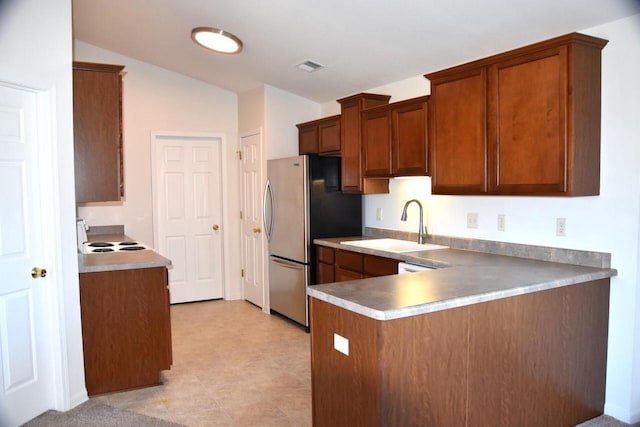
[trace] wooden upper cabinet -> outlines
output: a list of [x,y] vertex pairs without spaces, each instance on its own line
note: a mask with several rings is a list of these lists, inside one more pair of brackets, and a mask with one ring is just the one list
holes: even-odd
[[340,122],[340,115],[334,116],[328,120],[324,120],[318,124],[318,151],[320,154],[331,153],[339,154],[341,147]]
[[362,111],[362,151],[364,170],[363,172],[365,177],[390,177],[392,174],[391,130],[392,126],[391,121],[391,113],[385,105],[382,109],[376,108],[372,111]]
[[299,154],[339,155],[341,146],[340,115],[336,115],[296,125],[299,131]]
[[494,173],[491,182],[491,192],[510,194],[529,193],[553,194],[566,192],[568,183],[567,120],[568,76],[567,45],[554,48],[500,62],[489,67],[489,85],[492,89],[489,99],[489,108],[492,119],[489,123],[491,169]]
[[305,123],[303,124],[299,124],[297,125],[299,132],[299,155],[308,154],[318,154],[318,128],[316,123]]
[[73,62],[74,159],[75,171],[76,202],[90,202],[118,201],[124,195],[122,149],[122,84],[121,73],[124,67],[119,65],[115,65]]
[[392,176],[405,176],[428,175],[427,113],[428,97],[421,97],[401,102],[394,103],[391,110],[392,132]]
[[364,179],[363,153],[362,155],[361,110],[379,105],[387,104],[391,96],[363,93],[337,100],[341,105],[341,143],[342,169],[341,184],[343,192],[365,194],[388,193],[388,179]]
[[567,35],[428,75],[432,85],[429,122],[434,194],[480,194],[566,196],[599,195],[600,167],[600,103],[601,51],[608,41],[576,33]]
[[362,111],[362,147],[364,162],[364,177],[383,177],[427,175],[428,169],[427,134],[426,126],[427,118],[427,103],[428,97],[419,97]]
[[437,194],[482,194],[488,190],[488,180],[486,162],[487,151],[486,130],[486,72],[483,67],[472,70],[449,74],[431,80],[431,96],[429,108],[429,124],[431,155],[432,193]]

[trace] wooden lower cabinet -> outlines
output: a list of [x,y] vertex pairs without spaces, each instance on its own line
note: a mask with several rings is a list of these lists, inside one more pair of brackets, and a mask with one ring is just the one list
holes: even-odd
[[393,259],[345,250],[316,245],[317,260],[316,267],[316,284],[356,280],[387,275],[397,274],[397,266],[399,261]]
[[[311,340],[313,423],[314,427],[331,426],[519,426],[526,427],[575,425],[602,414],[604,405],[608,319],[609,279],[601,280],[394,320],[378,321],[311,297]],[[334,333],[349,339],[349,356],[334,350]]]
[[160,384],[160,371],[170,369],[172,361],[170,312],[167,271],[165,267],[85,273],[80,273],[80,298],[86,386],[89,396],[93,395]]
[[335,261],[333,248],[317,245],[316,246],[316,254],[317,258],[316,271],[316,284],[330,283],[335,281],[335,274],[334,265]]

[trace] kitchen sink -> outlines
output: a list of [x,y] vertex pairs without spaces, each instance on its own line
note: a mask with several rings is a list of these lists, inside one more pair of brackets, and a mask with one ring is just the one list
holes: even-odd
[[366,248],[397,253],[423,251],[444,249],[448,249],[448,246],[437,245],[433,244],[420,244],[416,242],[410,241],[387,238],[383,238],[379,239],[357,240],[339,242],[342,244]]

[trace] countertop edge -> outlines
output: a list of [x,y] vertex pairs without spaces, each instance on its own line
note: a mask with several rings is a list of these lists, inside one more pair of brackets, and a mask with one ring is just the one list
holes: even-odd
[[307,287],[307,295],[376,320],[391,320],[429,313],[505,298],[572,285],[613,277],[617,272],[613,269],[598,272],[526,286],[516,287],[510,289],[495,291],[445,300],[389,310],[378,310],[317,290],[312,287]]

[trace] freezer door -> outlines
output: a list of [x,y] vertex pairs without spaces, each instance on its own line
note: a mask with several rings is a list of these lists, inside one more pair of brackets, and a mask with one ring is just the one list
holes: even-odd
[[306,156],[298,156],[268,161],[268,187],[265,191],[264,221],[269,239],[269,254],[288,259],[305,263],[309,263],[308,244],[308,181],[307,177],[308,163]]
[[270,255],[269,265],[270,309],[275,311],[305,326],[308,326],[307,313],[307,303],[306,286],[309,275],[309,266],[304,264],[297,263],[271,256]]

